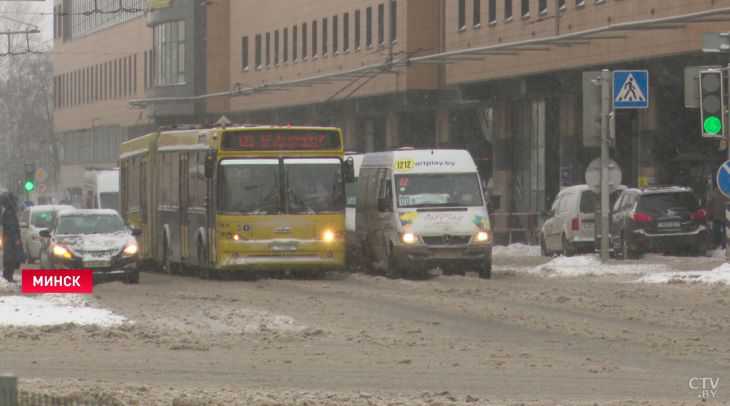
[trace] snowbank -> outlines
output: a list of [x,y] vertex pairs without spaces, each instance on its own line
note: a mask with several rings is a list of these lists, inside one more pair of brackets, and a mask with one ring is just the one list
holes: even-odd
[[669,270],[666,265],[652,264],[621,265],[613,264],[602,264],[597,255],[584,255],[586,256],[564,257],[558,257],[545,264],[536,267],[529,270],[529,273],[552,277],[566,277],[596,275],[630,275],[634,274],[639,275],[649,272],[657,272]]
[[125,317],[114,314],[108,310],[90,307],[86,298],[80,295],[44,295],[35,297],[19,296],[0,296],[0,326],[44,326],[64,324],[91,325],[97,325],[103,327],[111,327],[121,324],[126,321]]
[[710,271],[667,272],[646,275],[638,279],[636,282],[641,283],[653,283],[657,284],[666,283],[694,283],[717,284],[730,285],[730,264],[726,263]]
[[540,246],[533,246],[520,243],[516,243],[508,246],[493,246],[493,255],[497,256],[512,257],[537,257],[541,256]]

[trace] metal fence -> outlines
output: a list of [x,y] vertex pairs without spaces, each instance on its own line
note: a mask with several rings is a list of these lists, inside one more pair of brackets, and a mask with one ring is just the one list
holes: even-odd
[[74,398],[57,396],[26,391],[18,389],[17,377],[3,374],[0,378],[0,406],[117,406],[121,404],[116,401],[86,400],[82,400]]

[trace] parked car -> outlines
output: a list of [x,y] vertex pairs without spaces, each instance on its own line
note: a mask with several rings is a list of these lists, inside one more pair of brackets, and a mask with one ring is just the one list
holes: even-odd
[[555,198],[550,210],[546,214],[546,219],[540,231],[540,242],[542,255],[550,256],[556,253],[561,253],[566,256],[572,256],[579,252],[585,252],[592,251],[595,246],[595,216],[597,201],[596,197],[588,185],[577,185],[563,189]]
[[691,188],[672,186],[667,187],[655,187],[643,189],[629,189],[623,192],[615,204],[611,220],[611,242],[615,253],[624,258],[635,257],[644,252],[663,252],[667,253],[689,248],[696,254],[704,255],[708,248],[709,230],[707,226],[707,213]]
[[140,235],[140,230],[130,230],[116,211],[109,209],[82,209],[59,212],[55,228],[51,230],[42,230],[41,236],[49,239],[48,247],[42,254],[41,260],[44,268],[61,269],[90,269],[94,271],[94,280],[105,279],[118,279],[128,283],[139,283],[138,258],[138,244],[135,237]]
[[39,232],[45,229],[49,229],[53,228],[59,211],[73,209],[73,206],[63,205],[40,205],[38,206],[32,206],[23,211],[20,216],[21,240],[26,253],[28,262],[33,263],[40,259],[41,252],[44,248],[44,241],[40,237]]

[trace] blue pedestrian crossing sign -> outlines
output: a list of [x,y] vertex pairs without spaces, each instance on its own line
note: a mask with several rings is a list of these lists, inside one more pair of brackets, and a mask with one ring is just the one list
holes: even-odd
[[730,161],[726,161],[720,168],[717,174],[716,180],[718,188],[722,194],[729,198],[730,198]]
[[613,72],[613,105],[615,109],[647,109],[649,106],[649,74],[647,70],[618,70]]

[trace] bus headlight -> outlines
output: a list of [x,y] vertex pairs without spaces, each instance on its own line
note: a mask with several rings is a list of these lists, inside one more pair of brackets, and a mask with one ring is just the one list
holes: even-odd
[[67,259],[71,259],[72,257],[71,253],[65,247],[58,245],[54,245],[52,249],[52,252],[55,257]]
[[417,241],[418,240],[415,234],[410,232],[408,233],[404,233],[401,238],[404,243],[407,244],[415,244]]
[[490,238],[490,233],[486,231],[481,231],[476,234],[474,239],[476,242],[483,243],[487,243],[490,241],[491,237]]
[[240,239],[240,235],[238,234],[234,234],[232,237],[233,240],[235,241],[239,241]]
[[322,240],[325,242],[329,243],[334,241],[336,237],[336,235],[334,231],[330,230],[325,230],[322,234]]
[[124,248],[123,253],[126,256],[132,256],[137,254],[139,250],[137,244],[135,243],[130,243]]

